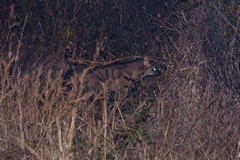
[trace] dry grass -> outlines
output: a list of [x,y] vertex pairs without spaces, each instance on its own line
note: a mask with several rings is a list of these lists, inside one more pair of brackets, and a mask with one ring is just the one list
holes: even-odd
[[[181,13],[176,12],[177,22],[160,20],[155,22],[160,26],[164,22],[165,33],[157,35],[155,41],[160,41],[166,32],[170,32],[169,36],[164,45],[158,48],[157,58],[162,57],[164,63],[168,64],[169,68],[162,76],[154,80],[150,78],[145,80],[141,85],[141,89],[131,92],[130,96],[122,100],[119,96],[112,103],[108,102],[106,96],[106,87],[103,83],[103,95],[99,95],[101,99],[93,103],[82,103],[81,98],[84,86],[81,86],[85,75],[74,75],[70,81],[72,89],[66,93],[63,83],[63,77],[67,68],[57,69],[47,69],[39,64],[36,70],[29,73],[21,73],[19,66],[19,45],[16,53],[10,49],[6,56],[1,56],[0,63],[0,159],[110,159],[215,159],[239,159],[239,130],[240,113],[239,108],[239,58],[239,33],[237,26],[229,25],[230,21],[226,22],[226,18],[222,12],[212,12],[211,7],[203,5]],[[100,51],[104,47],[104,43],[98,42],[94,56],[96,60],[101,56]]]

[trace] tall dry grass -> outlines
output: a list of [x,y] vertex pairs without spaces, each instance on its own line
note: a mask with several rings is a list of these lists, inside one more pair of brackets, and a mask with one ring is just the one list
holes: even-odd
[[[69,82],[72,86],[70,91],[66,91],[63,85],[63,79],[66,68],[55,70],[39,66],[36,70],[29,73],[20,73],[18,59],[10,51],[7,56],[1,56],[0,65],[0,159],[134,159],[239,159],[239,123],[240,119],[239,106],[239,77],[238,56],[239,50],[238,31],[225,22],[222,14],[215,12],[207,6],[201,6],[188,11],[176,14],[178,20],[175,24],[170,21],[164,21],[166,32],[171,32],[164,46],[158,47],[162,50],[154,54],[163,57],[163,61],[169,65],[169,70],[157,79],[146,79],[141,85],[140,89],[131,92],[130,96],[122,100],[115,99],[112,103],[107,102],[106,94],[100,95],[101,99],[95,102],[81,103],[81,97],[84,86],[80,86],[85,76],[74,75]],[[161,39],[162,34],[156,36],[156,42]],[[103,83],[103,94],[107,91]],[[98,54],[100,49],[95,49]],[[163,22],[159,21],[159,25]]]
[[[65,159],[71,155],[71,149],[73,136],[75,127],[74,128],[76,113],[76,109],[68,104],[69,101],[65,101],[62,90],[62,73],[60,70],[55,76],[52,70],[47,71],[47,73],[43,73],[42,67],[30,74],[26,74],[22,76],[17,75],[15,80],[10,76],[15,77],[15,75],[10,74],[10,69],[15,66],[14,62],[11,63],[2,59],[1,60],[1,69],[2,73],[1,86],[1,135],[3,140],[1,149],[5,158],[9,158],[18,159],[22,157],[27,158],[30,154],[37,159],[54,159],[57,157]],[[4,65],[9,64],[11,65]]]

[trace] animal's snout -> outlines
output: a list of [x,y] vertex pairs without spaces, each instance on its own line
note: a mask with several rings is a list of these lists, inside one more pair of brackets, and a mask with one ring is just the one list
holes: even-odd
[[160,76],[167,68],[167,66],[162,64],[158,64],[151,70],[153,71],[153,75],[158,76]]
[[160,67],[156,66],[152,69],[152,75],[159,76],[161,75],[161,71],[162,72]]

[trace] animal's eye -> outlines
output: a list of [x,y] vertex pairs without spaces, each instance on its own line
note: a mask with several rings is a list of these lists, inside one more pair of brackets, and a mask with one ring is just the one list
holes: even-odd
[[157,69],[158,68],[153,68],[153,71],[156,71]]

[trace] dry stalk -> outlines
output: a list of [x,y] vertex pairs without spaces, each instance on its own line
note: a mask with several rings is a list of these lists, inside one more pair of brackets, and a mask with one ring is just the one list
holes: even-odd
[[73,140],[75,132],[75,124],[77,113],[77,108],[75,107],[72,109],[71,120],[72,118],[70,128],[68,135],[68,139],[67,150],[70,151],[71,151],[72,147]]
[[60,117],[59,116],[57,117],[56,118],[57,131],[58,135],[58,143],[60,154],[64,154],[63,153],[64,148],[63,150],[62,136],[61,126],[59,121]]
[[102,159],[105,160],[107,159],[107,122],[108,118],[107,113],[107,85],[106,87],[104,83],[102,84],[103,88],[103,97],[104,95],[103,102],[103,132],[104,130],[103,139],[103,155]]
[[238,143],[237,154],[237,158],[240,159],[240,140],[239,138]]
[[15,59],[15,63],[16,62],[19,60],[20,56],[20,51],[22,44],[23,35],[24,31],[28,18],[28,13],[27,16],[25,18],[23,26],[21,33],[19,42],[17,48]]
[[100,42],[98,41],[96,42],[96,46],[95,53],[93,59],[95,61],[97,61],[98,57],[99,59],[100,51],[101,51],[103,47],[104,41],[101,40]]
[[[21,102],[19,102],[19,115],[20,113],[19,120],[20,134],[22,136],[19,136],[23,139],[22,140],[23,143],[20,144],[23,144],[25,140],[24,139],[23,126],[23,115]],[[21,149],[24,149],[24,146],[21,146]]]

